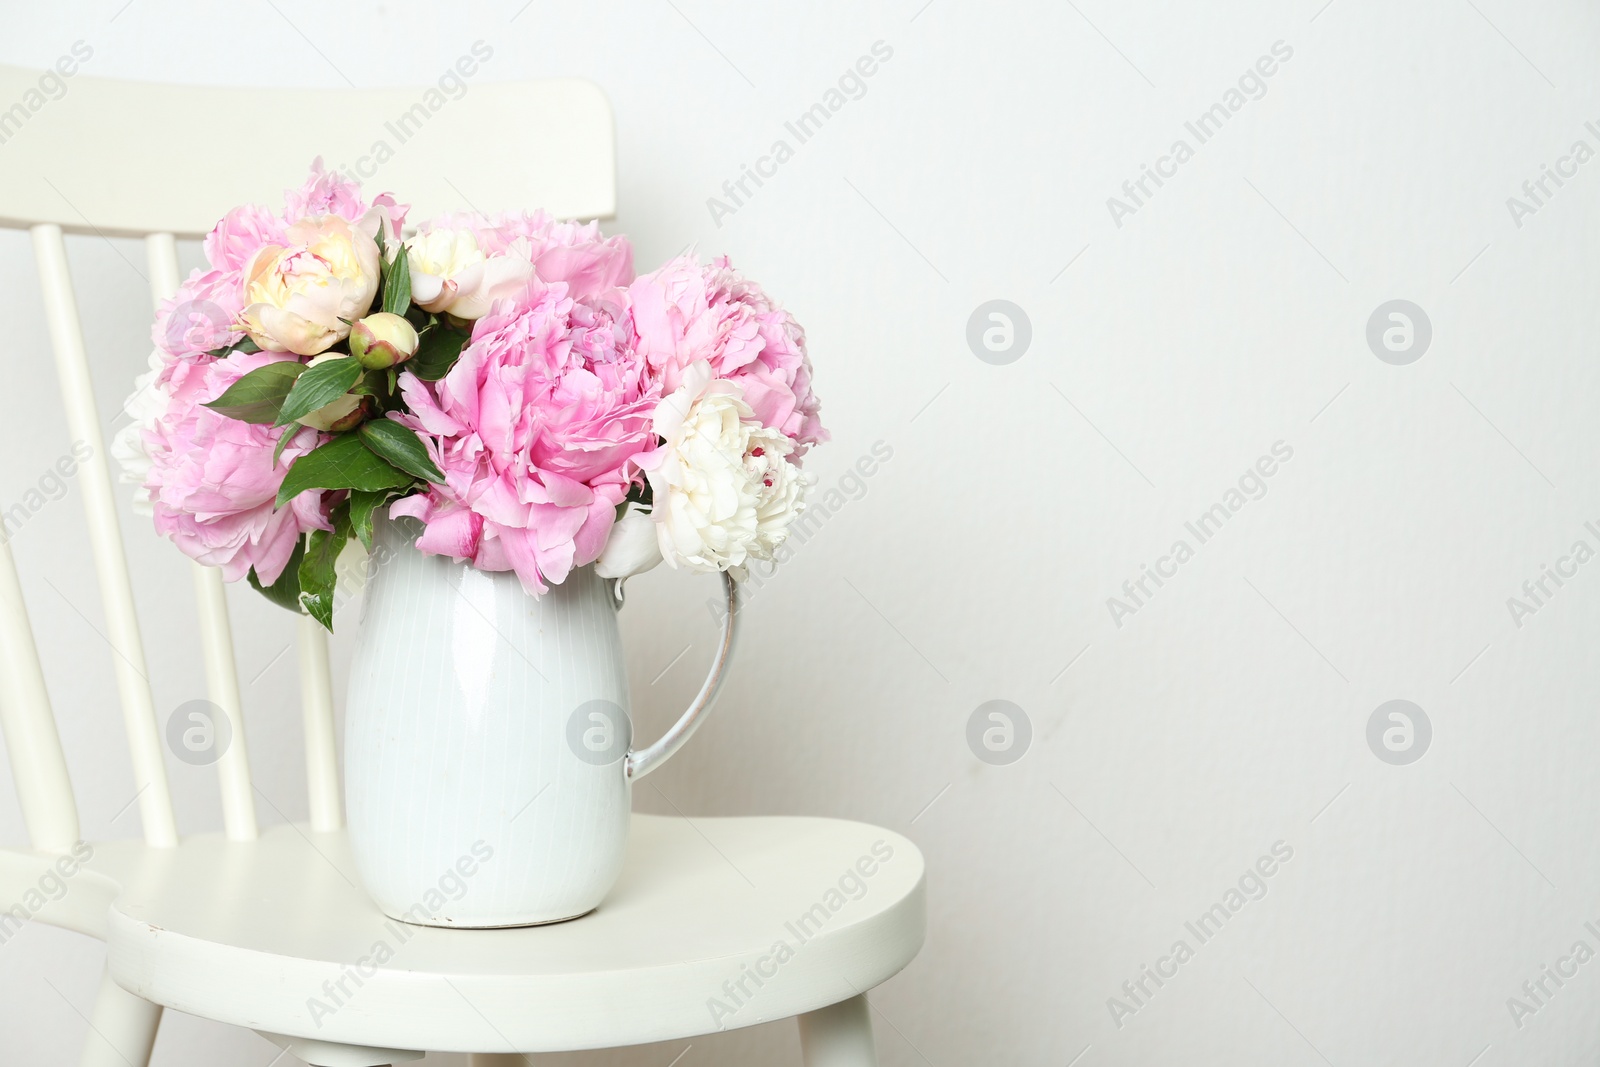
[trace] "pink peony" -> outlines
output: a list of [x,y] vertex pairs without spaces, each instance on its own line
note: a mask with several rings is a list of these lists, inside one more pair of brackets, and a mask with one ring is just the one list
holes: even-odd
[[639,355],[646,359],[667,393],[679,387],[686,369],[701,360],[708,362],[714,375],[737,383],[757,420],[796,441],[795,459],[803,455],[808,446],[830,439],[819,417],[820,403],[812,391],[812,368],[806,351],[804,330],[755,283],[734,272],[725,256],[703,266],[687,254],[632,282],[626,294]]
[[229,582],[242,578],[253,566],[262,582],[269,585],[280,576],[301,534],[310,529],[329,529],[320,491],[302,493],[286,508],[274,512],[273,501],[289,464],[315,447],[319,439],[315,431],[300,428],[274,468],[273,453],[279,430],[235,420],[202,407],[251,370],[284,357],[269,353],[235,353],[224,359],[211,361],[172,360],[156,375],[155,386],[165,401],[140,436],[150,464],[144,478],[157,531],[173,540],[185,554],[204,564],[220,567]]
[[204,239],[203,249],[209,263],[219,271],[239,272],[263,246],[282,243],[286,224],[283,217],[260,205],[244,205],[229,212]]
[[158,350],[173,357],[193,359],[220,348],[236,344],[244,336],[239,320],[243,307],[242,279],[239,272],[215,269],[207,271],[195,270],[172,297],[160,305],[152,331],[152,339]]
[[[480,243],[487,254],[522,254],[532,260],[538,277],[547,283],[565,283],[569,296],[577,300],[588,300],[612,288],[629,284],[634,278],[632,246],[624,236],[602,237],[597,222],[581,223],[555,220],[542,210],[531,212],[505,212],[492,217],[480,231]],[[518,241],[526,241],[526,247],[517,246]]]
[[427,526],[417,545],[423,552],[446,555],[492,571],[515,570],[527,591],[538,594],[601,555],[618,507],[639,475],[632,461],[655,445],[650,423],[661,389],[627,347],[625,333],[607,312],[571,299],[564,285],[546,285],[534,280],[516,300],[502,302],[475,324],[471,341],[450,373],[432,386],[407,373],[401,376],[401,391],[411,414],[393,416],[422,435],[446,477],[445,484],[391,505],[391,514],[420,518]]
[[360,184],[336,172],[327,172],[320,157],[313,161],[310,177],[300,188],[286,191],[284,221],[291,224],[306,218],[335,214],[353,225],[368,219],[368,225],[363,227],[372,236],[376,237],[378,221],[382,223],[386,240],[392,246],[404,222],[409,206],[399,204],[390,193],[379,194],[370,203],[362,198]]

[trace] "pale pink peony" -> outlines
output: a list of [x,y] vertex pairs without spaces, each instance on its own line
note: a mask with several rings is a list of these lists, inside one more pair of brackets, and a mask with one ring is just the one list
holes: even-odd
[[639,475],[634,460],[655,445],[650,423],[661,389],[627,347],[626,336],[608,313],[573,300],[563,286],[532,281],[515,301],[502,302],[475,324],[471,341],[448,376],[431,386],[408,373],[401,376],[401,390],[411,414],[393,416],[422,435],[445,476],[445,484],[391,505],[391,514],[413,516],[426,524],[418,549],[473,562],[480,570],[515,570],[528,592],[538,594],[601,555],[618,507]]
[[378,291],[381,253],[371,235],[340,216],[331,214],[299,220],[284,231],[284,243],[263,246],[244,267],[244,301],[241,325],[262,349],[317,356],[348,336],[353,321],[367,313]]
[[[328,172],[318,157],[301,187],[285,191],[285,209],[280,213],[258,205],[245,205],[231,210],[204,239],[204,251],[212,270],[192,274],[174,300],[162,306],[153,334],[158,348],[170,354],[186,358],[239,342],[245,332],[242,317],[248,304],[260,304],[260,294],[246,293],[251,288],[250,267],[274,256],[265,250],[305,247],[308,226],[324,231],[338,228],[324,220],[342,220],[354,234],[375,239],[380,229],[391,246],[396,242],[408,208],[386,192],[369,202],[363,198],[358,184],[335,172]],[[325,317],[314,314],[295,320],[276,319],[277,330],[267,330],[257,313],[251,327],[267,335],[262,347],[314,355],[302,350],[320,342],[326,332],[305,322]],[[330,304],[336,327],[339,309]],[[282,332],[286,341],[276,340],[275,333]]]
[[220,567],[226,580],[240,580],[253,566],[262,582],[269,585],[280,576],[300,536],[309,529],[329,529],[320,491],[303,492],[281,511],[274,511],[273,501],[289,465],[316,446],[320,435],[300,427],[275,468],[272,454],[280,430],[235,420],[202,407],[251,370],[286,357],[269,353],[235,353],[224,359],[211,361],[169,360],[157,373],[154,385],[161,399],[141,435],[148,466],[144,481],[157,531],[173,540],[185,554],[204,564]]
[[630,284],[626,297],[639,355],[646,359],[668,393],[679,388],[687,368],[700,361],[709,363],[713,375],[739,384],[744,401],[763,425],[779,431],[796,442],[795,459],[802,457],[807,447],[830,439],[818,416],[820,404],[812,390],[812,368],[806,351],[804,330],[755,283],[734,272],[725,256],[703,266],[686,254]]

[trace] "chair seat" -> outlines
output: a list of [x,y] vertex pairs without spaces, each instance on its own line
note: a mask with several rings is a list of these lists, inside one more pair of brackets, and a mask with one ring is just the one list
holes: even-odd
[[828,819],[787,817],[681,819],[635,814],[623,875],[601,907],[582,919],[540,927],[477,931],[418,927],[384,917],[361,888],[345,835],[278,825],[250,843],[201,834],[168,851],[101,846],[84,880],[103,877],[116,881],[105,926],[111,973],[121,987],[147,1000],[189,1013],[268,1032],[343,1044],[429,1051],[534,1052],[616,1046],[685,1037],[793,1016],[841,1001],[885,981],[915,957],[924,937],[923,860],[916,847],[900,835],[865,824]]

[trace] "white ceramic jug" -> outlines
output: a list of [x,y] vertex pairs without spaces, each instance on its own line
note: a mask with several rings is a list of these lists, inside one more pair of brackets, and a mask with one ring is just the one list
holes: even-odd
[[375,525],[372,563],[349,685],[345,738],[345,781],[351,846],[363,882],[379,907],[391,917],[424,925],[479,928],[527,925],[577,918],[598,906],[620,873],[629,825],[631,783],[661,764],[688,739],[716,694],[732,650],[737,604],[733,580],[724,574],[727,613],[710,675],[691,707],[658,742],[637,752],[632,749],[628,689],[611,583],[585,566],[538,599],[525,593],[515,573],[489,573],[414,549],[419,523],[379,516]]

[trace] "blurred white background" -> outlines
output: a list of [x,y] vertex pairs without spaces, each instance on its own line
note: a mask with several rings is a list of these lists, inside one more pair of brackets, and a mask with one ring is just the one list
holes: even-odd
[[[891,1066],[973,1064],[1580,1064],[1600,1055],[1600,962],[1531,1000],[1522,988],[1600,927],[1600,722],[1600,563],[1581,567],[1518,621],[1507,602],[1600,526],[1597,323],[1600,162],[1562,163],[1580,140],[1600,152],[1600,10],[1578,0],[1310,0],[1188,4],[902,2],[781,7],[685,0],[598,4],[255,3],[229,6],[115,0],[83,6],[7,4],[0,63],[45,67],[81,39],[94,49],[81,75],[239,85],[426,85],[480,39],[494,48],[479,80],[580,76],[600,83],[616,109],[621,213],[606,228],[632,236],[644,270],[693,243],[759,277],[806,325],[832,444],[813,453],[812,469],[851,498],[754,598],[736,669],[716,713],[688,749],[635,798],[641,809],[699,814],[808,813],[872,820],[913,837],[929,860],[930,937],[918,961],[876,993],[881,1058]],[[13,537],[90,838],[136,834],[129,773],[77,490],[70,485]],[[27,240],[0,232],[0,316],[6,324],[0,511],[17,503],[68,448]],[[78,936],[34,926],[0,947],[0,1061],[42,1067],[76,1063],[104,949]],[[245,588],[231,596],[264,821],[306,816],[291,619]],[[690,697],[709,654],[713,584],[661,570],[635,582],[623,619],[641,733],[652,734]],[[68,241],[108,420],[146,357],[149,312],[137,241]],[[187,560],[129,512],[123,515],[160,709],[203,695]],[[276,1050],[252,1033],[168,1013],[155,1063],[268,1065]],[[791,1023],[694,1040],[680,1066],[799,1063]],[[1032,724],[1028,750],[1006,766],[980,761],[966,740],[975,708],[1010,700]],[[974,309],[999,298],[1024,310],[1032,343],[1009,364],[981,360],[966,341]],[[1368,346],[1368,319],[1389,300],[1412,301],[1431,324],[1431,344],[1395,354]],[[168,760],[184,831],[220,828],[214,773]],[[1204,945],[1188,928],[1278,844],[1293,853]],[[1368,719],[1391,699],[1414,701],[1432,727],[1399,756],[1368,745]],[[1188,528],[1277,445],[1291,452],[1204,544]],[[195,128],[170,115],[169,136],[214,141],[216,167],[248,167],[265,131]],[[707,203],[783,138],[795,152],[729,214]],[[549,1061],[666,1067],[687,1042]],[[851,98],[803,145],[784,126],[840,87]],[[1194,952],[1163,985],[1123,991],[1182,939]],[[860,485],[840,478],[881,440],[893,456]],[[1240,105],[1204,143],[1185,125],[1229,100]],[[861,87],[839,78],[875,48],[893,53]],[[0,803],[0,840],[25,840],[19,812]],[[349,614],[335,645],[339,686],[354,626]],[[1146,564],[1173,575],[1127,598]],[[469,177],[477,144],[439,163]],[[1172,175],[1129,197],[1146,164]],[[1195,551],[1181,566],[1159,562],[1180,539]],[[47,112],[20,135],[50,137]],[[1162,163],[1181,138],[1193,158]]]

